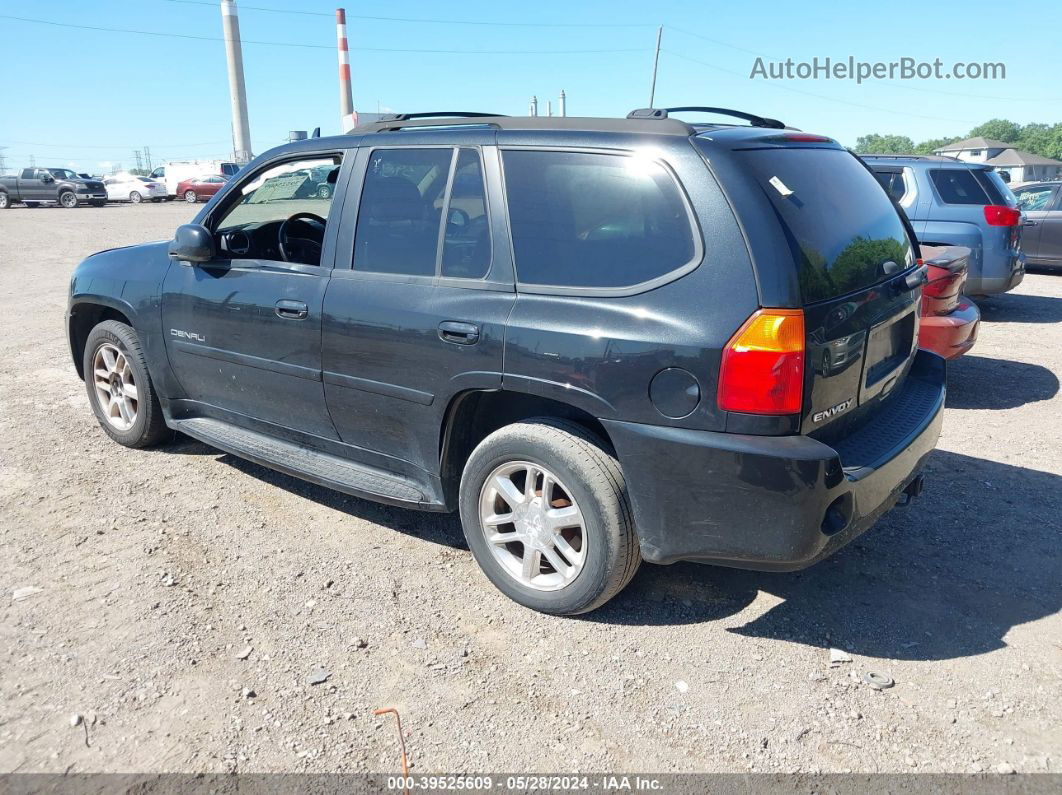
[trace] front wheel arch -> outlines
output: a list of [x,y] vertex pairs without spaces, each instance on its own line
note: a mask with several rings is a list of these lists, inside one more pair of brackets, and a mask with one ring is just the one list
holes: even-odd
[[108,320],[114,320],[134,328],[133,313],[116,307],[98,303],[84,302],[75,304],[70,309],[68,332],[71,350],[78,376],[83,380],[85,375],[83,364],[84,352],[88,336],[97,325]]

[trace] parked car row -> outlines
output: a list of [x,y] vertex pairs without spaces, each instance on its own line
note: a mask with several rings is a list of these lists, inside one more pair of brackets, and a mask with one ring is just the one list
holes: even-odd
[[[168,241],[109,250],[88,258],[73,271],[67,321],[73,359],[101,428],[116,442],[133,448],[159,444],[176,430],[237,456],[359,497],[422,510],[459,512],[469,548],[488,579],[518,603],[550,614],[595,610],[629,583],[640,563],[688,560],[779,572],[810,566],[858,536],[894,505],[917,497],[944,418],[945,366],[940,356],[919,347],[920,315],[951,316],[962,308],[961,283],[974,251],[919,249],[915,227],[862,162],[829,136],[804,133],[753,113],[687,108],[634,110],[627,118],[525,118],[463,114],[397,114],[340,136],[295,142],[266,152],[223,186],[210,204]],[[678,117],[694,111],[722,112],[747,123],[693,123]],[[320,173],[328,190],[307,195],[308,174]]]
[[[125,173],[99,177],[93,177],[62,168],[34,168],[23,169],[17,176],[0,177],[0,210],[20,202],[31,207],[42,205],[58,205],[70,209],[86,203],[99,208],[108,202],[128,202],[136,204],[146,201],[159,202],[173,198],[168,191],[166,183],[153,178]],[[186,177],[175,185],[176,195],[188,202],[204,201],[212,197],[228,178],[221,175],[208,174]]]

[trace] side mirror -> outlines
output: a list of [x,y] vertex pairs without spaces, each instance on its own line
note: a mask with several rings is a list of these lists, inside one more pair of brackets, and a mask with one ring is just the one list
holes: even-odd
[[186,224],[178,227],[168,250],[169,254],[181,260],[198,263],[207,262],[214,258],[216,251],[214,240],[210,232],[204,226],[195,224]]
[[53,183],[54,179],[51,175],[45,174],[41,174],[41,183],[46,184]]

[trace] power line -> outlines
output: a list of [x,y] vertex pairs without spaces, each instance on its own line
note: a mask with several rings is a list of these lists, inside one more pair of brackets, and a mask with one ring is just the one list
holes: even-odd
[[[655,26],[649,23],[573,23],[551,22],[514,22],[428,18],[401,17],[348,14],[347,19],[356,19],[403,23],[417,23],[504,27],[573,28],[646,28]],[[322,12],[240,4],[239,11],[256,11],[307,16],[334,17],[334,12]],[[171,3],[206,6],[213,8],[218,4],[209,0],[163,0]]]
[[[360,47],[352,46],[350,50],[364,52],[448,54],[489,55],[545,55],[590,54],[645,52],[648,48],[617,48],[582,50],[470,50]],[[221,42],[226,41],[221,37],[213,37],[109,27],[83,25],[7,15],[0,15],[0,19],[74,29],[185,39]],[[335,44],[323,45],[303,43],[247,40],[243,39],[241,44],[248,44],[328,50],[335,51]]]

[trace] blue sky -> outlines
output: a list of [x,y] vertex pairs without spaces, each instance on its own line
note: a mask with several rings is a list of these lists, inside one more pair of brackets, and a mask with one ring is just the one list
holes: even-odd
[[[961,134],[992,116],[1021,122],[1062,122],[1062,49],[1047,42],[1062,29],[1062,3],[1009,7],[998,2],[932,2],[855,5],[778,2],[553,2],[524,3],[361,0],[347,3],[355,104],[361,111],[461,109],[525,115],[530,95],[537,93],[543,113],[546,100],[566,90],[569,115],[618,115],[647,104],[656,25],[665,25],[655,105],[701,104],[737,108],[778,118],[800,128],[830,134],[849,146],[864,132],[905,134],[917,140]],[[231,151],[230,113],[218,3],[193,0],[0,0],[0,33],[4,66],[0,73],[0,142],[9,167],[22,167],[33,154],[38,164],[70,165],[97,173],[113,163],[133,166],[133,150],[149,145],[154,160],[225,156]],[[257,154],[283,141],[288,130],[322,127],[324,134],[338,132],[337,66],[333,0],[239,0],[253,146]],[[831,80],[754,81],[747,78],[758,53],[775,59],[848,58],[885,62],[909,56],[924,60],[1005,62],[1008,79],[854,82]],[[12,20],[5,15],[83,26],[115,28],[207,38],[199,39],[87,30]],[[357,18],[353,15],[520,24],[456,24]],[[503,54],[404,52],[400,50],[490,50]],[[313,45],[301,47],[254,44],[250,41]],[[273,13],[252,7],[319,13]]]

